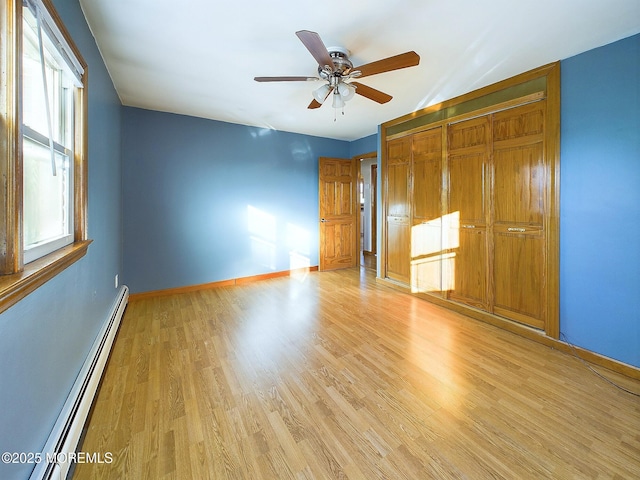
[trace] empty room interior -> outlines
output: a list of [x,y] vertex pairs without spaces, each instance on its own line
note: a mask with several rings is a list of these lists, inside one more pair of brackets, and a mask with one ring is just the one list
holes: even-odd
[[0,479],[553,479],[640,478],[640,3],[636,0],[417,1],[252,2],[67,0],[0,0],[0,157],[3,221],[0,226]]

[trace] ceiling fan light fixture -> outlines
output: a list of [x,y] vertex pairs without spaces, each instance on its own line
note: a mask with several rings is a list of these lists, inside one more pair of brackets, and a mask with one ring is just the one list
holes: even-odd
[[332,107],[335,109],[339,109],[344,107],[345,103],[345,102],[342,96],[338,91],[334,91]]
[[350,84],[343,82],[341,82],[338,86],[338,90],[342,98],[345,102],[350,100],[354,96],[356,91],[356,87]]
[[324,84],[312,92],[312,94],[314,98],[318,103],[322,104],[325,100],[330,91],[330,87],[328,84]]

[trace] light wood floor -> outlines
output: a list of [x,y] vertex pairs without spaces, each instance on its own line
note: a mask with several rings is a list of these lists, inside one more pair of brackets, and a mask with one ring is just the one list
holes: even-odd
[[[78,464],[74,479],[388,479],[430,479],[637,478],[640,474],[640,400],[599,379],[574,357],[376,284],[371,270],[353,270],[310,274],[303,278],[279,278],[253,284],[133,301],[129,304],[98,396],[82,452],[112,452],[113,464]],[[640,393],[640,382],[605,371],[609,377]]]

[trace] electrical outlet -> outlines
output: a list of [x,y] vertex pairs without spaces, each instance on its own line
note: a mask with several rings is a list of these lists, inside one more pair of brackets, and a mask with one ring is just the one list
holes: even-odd
[[116,288],[118,288],[119,284],[119,278],[118,274],[116,274],[114,279],[115,287]]

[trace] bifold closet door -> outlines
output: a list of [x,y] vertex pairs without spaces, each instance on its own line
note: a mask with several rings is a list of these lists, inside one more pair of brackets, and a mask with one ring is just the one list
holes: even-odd
[[493,117],[493,175],[494,179],[493,198],[494,209],[493,236],[494,263],[493,268],[494,282],[494,313],[540,329],[545,327],[546,298],[545,294],[546,237],[544,229],[546,170],[544,159],[544,101],[534,103],[497,113]]
[[449,288],[448,297],[453,300],[486,310],[488,309],[488,241],[487,234],[489,201],[488,194],[490,186],[488,176],[490,129],[489,120],[486,116],[449,125],[447,134],[448,138],[448,209],[445,229],[446,235],[445,242],[449,249],[450,258],[446,261],[445,281]]
[[387,152],[386,176],[387,180],[386,245],[386,274],[388,278],[409,285],[410,281],[410,227],[410,178],[411,140],[410,136],[388,141]]
[[413,180],[412,191],[411,262],[411,285],[414,292],[437,294],[442,293],[442,262],[443,252],[442,229],[443,222],[442,213],[442,128],[438,127],[421,133],[415,134],[412,139],[412,172]]

